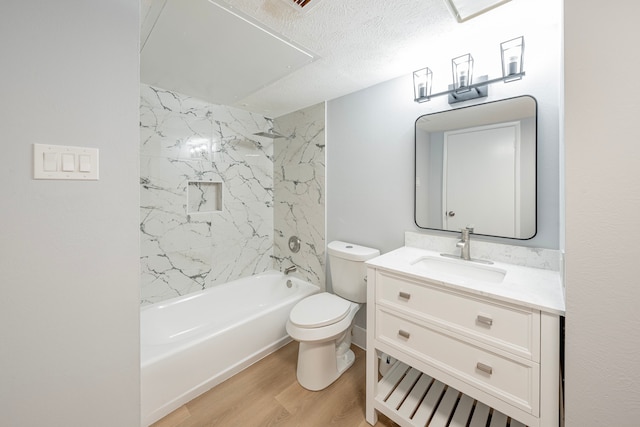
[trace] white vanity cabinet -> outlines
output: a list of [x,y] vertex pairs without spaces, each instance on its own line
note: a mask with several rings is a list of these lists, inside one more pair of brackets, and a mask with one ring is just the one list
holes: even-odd
[[[486,411],[493,413],[491,426],[498,425],[541,427],[557,427],[559,423],[559,394],[560,378],[559,367],[560,317],[558,313],[478,289],[452,285],[413,274],[369,263],[368,275],[367,326],[367,382],[366,415],[368,424],[375,425],[378,410],[400,425],[466,426],[471,413]],[[382,352],[401,362],[382,378],[378,373],[379,358]]]

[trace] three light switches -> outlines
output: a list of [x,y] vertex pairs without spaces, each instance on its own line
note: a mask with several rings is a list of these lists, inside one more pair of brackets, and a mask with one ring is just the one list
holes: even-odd
[[51,179],[55,180],[59,179],[74,180],[99,180],[98,167],[99,163],[98,158],[98,148],[92,148],[54,145],[40,144],[34,144],[34,148],[33,152],[34,156],[34,179]]

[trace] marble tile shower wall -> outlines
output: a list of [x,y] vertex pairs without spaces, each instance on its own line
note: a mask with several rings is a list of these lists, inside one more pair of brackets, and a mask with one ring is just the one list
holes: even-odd
[[256,114],[229,107],[211,104],[169,91],[141,84],[141,145],[140,149],[141,169],[141,301],[143,305],[182,295],[238,278],[273,269],[274,222],[273,193],[273,140],[252,136],[254,132],[270,128],[273,124],[271,120]]
[[[274,202],[275,218],[274,255],[276,267],[281,270],[292,265],[297,265],[296,275],[324,289],[325,283],[325,103],[310,107],[275,119],[275,129],[286,137],[274,140]],[[301,241],[300,252],[294,253],[289,249],[288,243],[290,236],[298,236]]]

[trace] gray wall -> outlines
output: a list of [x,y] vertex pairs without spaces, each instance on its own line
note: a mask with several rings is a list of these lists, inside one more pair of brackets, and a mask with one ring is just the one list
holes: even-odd
[[[412,77],[405,76],[329,102],[327,116],[327,180],[328,240],[342,240],[373,247],[385,252],[404,245],[404,230],[420,230],[414,223],[414,121],[420,115],[450,108],[445,97],[435,98],[429,103],[417,104],[411,99]],[[559,249],[559,145],[558,86],[557,71],[533,65],[523,81],[491,86],[491,96],[485,100],[496,100],[526,94],[534,96],[538,101],[538,234],[531,240],[516,240],[482,237],[478,239],[522,246]]]
[[[456,234],[449,232],[420,230],[414,223],[414,123],[418,116],[450,109],[446,95],[421,104],[414,103],[412,75],[408,75],[327,102],[327,241],[340,240],[376,248],[384,253],[404,245],[404,231],[414,231],[451,236]],[[475,237],[479,240],[541,248],[558,249],[560,240],[560,169],[559,162],[560,118],[559,111],[561,76],[561,39],[560,4],[558,9],[541,19],[531,20],[524,16],[514,16],[513,24],[518,25],[518,34],[524,34],[527,46],[525,68],[527,75],[521,80],[506,84],[500,83],[490,86],[489,96],[479,101],[468,101],[455,107],[525,95],[532,95],[538,101],[538,233],[531,240],[518,240],[484,237]],[[490,79],[500,73],[499,41],[507,39],[512,33],[496,35],[497,29],[487,28],[486,35],[468,41],[468,51],[495,46],[496,54],[488,56],[498,64],[497,70],[489,70]],[[434,72],[434,93],[445,90],[451,74]],[[365,311],[361,310],[356,320],[357,326],[365,326]],[[431,58],[435,61],[449,63],[450,58]],[[452,45],[452,56],[460,47]],[[329,275],[327,286],[331,289]]]
[[[0,86],[0,134],[3,149],[0,172],[0,192],[3,196],[0,233],[0,266],[2,289],[0,308],[0,426],[130,427],[139,425],[139,362],[138,121],[139,56],[138,51],[139,3],[133,0],[32,1],[4,0],[0,4],[0,56],[2,63]],[[32,179],[32,143],[97,147],[100,151],[100,181],[37,181]]]
[[637,70],[640,65],[640,52],[637,47],[640,31],[636,21],[640,7],[636,1],[626,1],[612,3],[565,0],[565,50],[566,240],[566,418],[568,427],[599,426],[637,426],[640,419],[640,316],[638,312],[640,297],[640,228],[637,221],[640,208],[640,129],[638,125],[640,106],[637,89],[624,96],[608,82],[620,81],[621,55],[624,51],[624,69]]
[[376,248],[385,253],[404,244],[404,231],[416,229],[413,220],[413,148],[414,122],[419,114],[417,104],[405,102],[405,98],[411,98],[411,82],[406,78],[399,78],[329,102],[327,110],[327,231],[328,241],[339,240]]

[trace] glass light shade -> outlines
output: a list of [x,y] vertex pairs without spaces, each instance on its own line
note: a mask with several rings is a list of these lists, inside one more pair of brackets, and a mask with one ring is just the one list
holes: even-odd
[[452,60],[453,86],[457,93],[465,92],[470,90],[469,86],[473,84],[473,59],[470,54],[466,54],[453,59]]
[[522,36],[517,38],[501,43],[502,70],[504,81],[507,82],[521,79],[523,71],[524,43],[524,37]]
[[420,102],[428,101],[431,94],[432,84],[432,79],[433,73],[429,68],[425,68],[416,71],[413,73],[414,89],[414,100]]

